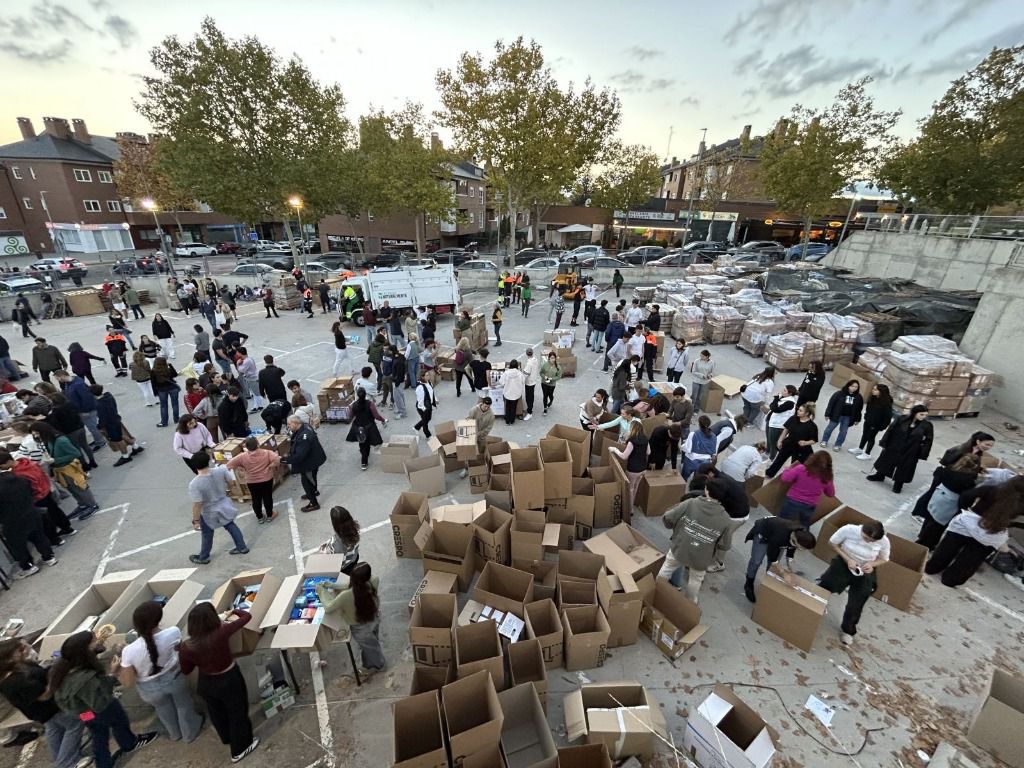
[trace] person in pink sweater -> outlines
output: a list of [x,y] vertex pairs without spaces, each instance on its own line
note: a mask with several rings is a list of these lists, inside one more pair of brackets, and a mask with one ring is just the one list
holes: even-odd
[[831,454],[824,450],[819,450],[810,456],[804,464],[795,464],[784,470],[781,477],[782,481],[790,484],[779,516],[785,519],[798,519],[806,529],[810,526],[813,513],[821,496],[835,497]]
[[260,447],[255,437],[248,437],[244,443],[244,451],[228,461],[227,468],[233,470],[241,467],[244,471],[244,480],[250,492],[253,511],[259,524],[270,522],[278,515],[273,509],[274,475],[280,464],[280,455],[275,451]]

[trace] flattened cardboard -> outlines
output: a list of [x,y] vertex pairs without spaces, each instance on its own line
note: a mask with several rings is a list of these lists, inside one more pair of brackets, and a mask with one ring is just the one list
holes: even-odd
[[558,759],[557,752],[544,711],[535,688],[529,684],[522,684],[501,692],[498,696],[504,718],[502,728],[501,741],[508,768],[557,768]]
[[396,557],[421,559],[421,552],[414,539],[423,521],[427,519],[428,511],[428,498],[426,494],[415,492],[400,492],[390,515],[390,520],[395,548]]
[[270,568],[243,571],[234,576],[219,587],[212,596],[211,602],[219,614],[230,609],[235,598],[243,588],[256,584],[260,584],[260,589],[249,610],[253,620],[231,635],[230,646],[233,655],[238,656],[248,655],[254,652],[263,632],[260,626],[282,583],[281,579],[270,572]]
[[433,667],[448,667],[452,659],[452,631],[456,620],[457,602],[454,594],[420,594],[409,621],[409,636],[414,664]]
[[650,638],[662,653],[670,659],[677,659],[703,636],[709,627],[700,623],[701,613],[699,606],[663,579],[657,579],[651,605],[644,605],[641,623],[641,629],[646,636]]
[[[878,586],[872,597],[904,611],[909,611],[913,596],[923,577],[924,567],[929,555],[928,549],[924,546],[887,532],[890,545],[890,560],[876,568]],[[824,519],[818,534],[814,554],[826,563],[830,562],[836,555],[829,542],[829,538],[842,526],[848,524],[862,525],[874,519],[851,507],[845,506]]]
[[478,562],[482,564],[490,561],[503,565],[509,565],[511,554],[511,542],[510,533],[513,517],[509,512],[493,506],[488,506],[485,512],[474,520],[474,544]]
[[421,596],[429,594],[453,595],[457,592],[458,578],[454,573],[431,570],[426,572],[410,599],[408,605],[410,616]]
[[405,471],[409,481],[411,491],[424,494],[431,497],[443,494],[446,490],[445,468],[442,458],[434,452],[421,457],[407,460],[405,464]]
[[775,751],[772,732],[761,717],[738,697],[728,686],[716,685],[712,693],[696,708],[691,710],[684,738],[684,749],[704,768],[769,768],[772,764]]
[[449,766],[438,691],[434,690],[398,700],[392,705],[393,717],[393,742],[394,768],[445,768]]
[[502,690],[506,687],[502,647],[498,631],[498,625],[493,621],[484,620],[465,625],[457,624],[452,631],[453,647],[456,675],[460,680],[481,671],[487,672],[492,678],[495,690]]
[[410,696],[432,691],[439,692],[442,687],[454,681],[454,672],[451,665],[444,667],[429,667],[416,665],[413,670],[410,687]]
[[967,733],[968,740],[1013,768],[1024,768],[1024,680],[998,668],[994,668],[989,682]]
[[[789,488],[789,484],[783,482],[779,476],[767,482],[752,495],[757,503],[775,515],[779,514]],[[820,496],[811,520],[812,525],[842,506],[842,501],[835,497]]]
[[473,599],[523,618],[525,604],[532,602],[533,588],[533,576],[529,573],[489,561],[484,564],[483,569],[473,589],[472,595]]
[[677,470],[669,469],[662,470],[646,470],[640,480],[635,504],[649,517],[661,516],[672,506],[680,502],[686,491],[686,483]]
[[667,726],[658,704],[641,685],[633,682],[587,683],[563,699],[567,740],[572,741],[584,736],[589,744],[604,744],[613,760],[635,755],[644,761],[653,755],[657,741],[656,734],[666,739]]
[[506,645],[505,651],[508,661],[510,685],[517,686],[526,683],[531,683],[536,690],[542,707],[546,713],[548,685],[547,667],[544,660],[542,646],[537,638],[531,639],[522,639],[518,642]]
[[589,474],[594,483],[594,513],[593,528],[609,528],[617,525],[622,522],[622,494],[620,485],[612,467],[589,467]]
[[590,441],[590,433],[584,429],[575,428],[562,424],[555,424],[548,432],[548,437],[566,440],[572,457],[573,465],[572,473],[574,477],[582,477],[589,463]]
[[512,496],[515,509],[541,509],[544,505],[545,491],[544,472],[543,465],[538,448],[534,447],[511,449],[512,479]]
[[414,539],[421,550],[424,573],[433,570],[456,574],[458,580],[458,589],[461,593],[467,590],[475,572],[474,531],[467,526],[449,522],[439,521],[432,526],[428,523],[423,524]]
[[810,581],[794,575],[795,586],[791,587],[782,580],[774,568],[763,575],[756,589],[757,601],[754,606],[751,618],[755,622],[800,649],[809,652],[813,645],[819,626],[826,611],[830,593]]
[[573,458],[566,439],[550,438],[542,438],[539,442],[539,448],[544,467],[544,493],[545,499],[558,499],[568,497],[571,492],[571,483],[573,468]]
[[552,599],[544,599],[525,605],[527,637],[539,640],[545,665],[548,670],[561,668],[563,661],[564,631],[559,613]]
[[620,647],[633,644],[637,639],[641,616],[644,607],[643,593],[631,576],[625,574],[619,575],[601,572],[596,582],[598,600],[606,616],[610,629],[608,648]]
[[602,743],[564,747],[558,748],[559,768],[614,768],[606,746]]
[[391,435],[386,443],[382,445],[375,463],[379,470],[386,473],[403,474],[405,470],[405,462],[410,459],[416,459],[419,455],[419,435]]
[[713,377],[707,384],[704,393],[704,402],[701,409],[707,413],[720,413],[725,399],[731,398],[740,394],[740,389],[747,381],[726,375],[721,374]]
[[619,575],[627,575],[638,581],[645,575],[657,576],[666,556],[637,531],[626,523],[621,523],[613,528],[584,542],[583,546],[587,551],[605,556],[605,565],[610,571]]
[[491,675],[481,671],[442,687],[441,693],[442,706],[447,729],[452,761],[456,763],[468,756],[498,744],[500,740],[503,716]]
[[564,648],[565,668],[570,671],[591,669],[603,666],[605,660],[610,629],[606,617],[598,604],[587,606],[563,608],[561,612],[564,637]]

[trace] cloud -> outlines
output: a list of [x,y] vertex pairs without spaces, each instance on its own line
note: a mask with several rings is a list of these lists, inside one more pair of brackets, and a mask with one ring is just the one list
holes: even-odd
[[936,76],[962,75],[975,66],[991,52],[992,48],[1017,47],[1024,38],[1024,20],[1013,25],[1001,29],[987,36],[967,43],[951,52],[920,66],[909,69],[903,67],[899,72],[906,77],[915,77],[919,79]]
[[665,78],[653,78],[648,85],[648,91],[655,91],[670,89],[675,83],[675,79]]
[[646,61],[664,55],[664,51],[653,48],[646,47],[639,45],[634,45],[625,49],[625,53],[632,57],[641,61]]
[[[7,41],[0,45],[0,53],[28,62],[51,63],[68,59],[76,48],[71,45],[71,39],[80,44],[83,38],[91,36],[106,41],[112,40],[122,47],[127,48],[133,44],[137,33],[135,26],[123,16],[105,13],[109,8],[108,0],[90,0],[90,6],[102,15],[99,21],[93,21],[91,14],[87,19],[64,4],[53,0],[39,0],[22,12],[0,15],[0,38]],[[61,42],[54,43],[55,38]]]
[[68,58],[72,50],[71,40],[65,39],[60,42],[46,47],[40,47],[36,45],[25,46],[12,42],[0,42],[0,52],[27,63],[44,64],[60,62]]
[[992,4],[993,0],[961,0],[948,15],[935,26],[928,30],[921,38],[921,43],[927,45],[932,43],[955,26],[965,21]]
[[804,44],[777,55],[771,59],[766,59],[758,52],[746,55],[734,64],[734,71],[741,76],[758,84],[744,88],[743,95],[749,97],[762,93],[779,98],[792,96],[816,87],[844,83],[863,75],[870,75],[879,78],[890,76],[893,71],[872,58],[825,58],[814,45]]
[[122,16],[116,15],[110,15],[104,21],[104,27],[109,34],[115,38],[122,48],[127,48],[131,46],[137,34],[137,30],[133,24]]
[[646,78],[642,73],[632,69],[628,69],[614,74],[609,77],[609,80],[614,83],[622,85],[633,84],[638,81],[642,81]]
[[759,0],[755,6],[745,13],[739,13],[723,36],[725,42],[735,43],[748,34],[762,38],[767,30],[776,30],[789,28],[798,29],[805,33],[818,26],[835,25],[839,17],[848,12],[858,0]]
[[758,115],[762,111],[760,107],[756,107],[750,110],[740,112],[730,115],[730,120],[743,120]]
[[698,108],[700,104],[700,100],[694,97],[687,96],[678,101],[678,106]]

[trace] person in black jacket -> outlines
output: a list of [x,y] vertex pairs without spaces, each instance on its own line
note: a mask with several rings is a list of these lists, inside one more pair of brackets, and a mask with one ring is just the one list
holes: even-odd
[[[950,467],[965,455],[973,454],[981,461],[987,451],[991,450],[995,442],[995,438],[987,432],[977,431],[970,436],[969,440],[946,450],[939,460],[940,467]],[[926,520],[928,516],[928,507],[933,494],[940,483],[937,472],[928,490],[918,498],[912,511],[912,516]]]
[[888,386],[881,384],[875,384],[872,388],[865,407],[862,435],[857,447],[848,449],[860,460],[868,460],[873,449],[877,434],[888,427],[892,420],[892,399]]
[[280,434],[282,427],[292,410],[291,404],[287,401],[283,399],[278,399],[270,402],[261,412],[261,417],[266,424],[268,430],[276,435]]
[[[51,545],[45,534],[41,512],[33,506],[32,488],[29,481],[16,475],[11,470],[0,471],[0,498],[4,499],[0,507],[0,523],[7,548],[22,570],[14,578],[24,578],[38,573],[38,567],[34,563],[27,545],[31,541],[45,565],[52,566],[58,564]],[[10,461],[10,454],[5,454],[7,460]]]
[[218,425],[225,437],[247,437],[249,433],[248,416],[245,402],[241,395],[241,390],[236,387],[230,387],[226,395],[217,407]]
[[879,482],[886,477],[893,477],[893,493],[900,493],[904,484],[913,480],[917,462],[928,458],[932,446],[933,436],[933,427],[928,420],[928,407],[923,404],[914,405],[909,415],[900,417],[893,422],[886,431],[880,443],[883,449],[882,453],[874,465],[874,472],[866,478],[870,481]]
[[284,382],[285,371],[274,364],[274,358],[270,355],[264,355],[265,368],[258,373],[258,385],[259,393],[269,401],[288,400],[287,391]]
[[649,457],[649,465],[658,470],[663,469],[666,461],[670,455],[672,470],[677,469],[680,437],[682,436],[682,425],[677,422],[658,426],[652,431],[649,441],[650,452]]
[[660,305],[654,304],[652,307],[651,311],[644,323],[646,329],[653,332],[660,331],[661,316],[660,315]]
[[291,473],[300,475],[301,484],[306,493],[301,496],[309,502],[301,508],[302,513],[321,509],[317,499],[320,494],[317,487],[317,471],[326,461],[326,454],[314,430],[303,423],[299,416],[293,415],[287,419],[288,430],[291,432],[290,453],[281,461],[289,466]]
[[603,352],[602,342],[606,331],[610,322],[610,313],[607,307],[607,300],[601,300],[599,306],[593,310],[590,320],[593,331],[592,336],[587,341],[587,347],[592,349],[595,352]]
[[823,448],[827,448],[829,439],[838,425],[839,432],[833,451],[840,451],[846,438],[848,428],[860,422],[863,410],[863,398],[860,392],[860,383],[856,380],[851,380],[831,396],[827,405],[825,413],[828,422],[819,445]]
[[[783,548],[795,551],[795,549],[813,550],[816,545],[816,537],[796,520],[785,519],[780,517],[770,516],[758,520],[745,537],[745,541],[751,542],[751,553],[747,566],[744,588],[745,595],[750,602],[757,602],[754,588],[757,572],[762,562],[767,558],[766,571],[779,559]],[[783,579],[790,583],[792,570],[790,559],[787,555],[784,565]]]
[[924,519],[916,542],[933,550],[937,545],[950,522],[962,509],[969,509],[974,497],[966,494],[975,487],[983,470],[977,455],[970,453],[962,455],[952,466],[940,466],[935,470],[934,478],[936,482],[930,492],[931,497],[924,510]]
[[388,421],[381,416],[372,400],[368,399],[364,388],[358,388],[356,392],[356,399],[352,406],[352,423],[346,439],[347,442],[358,442],[361,456],[361,470],[365,471],[368,467],[368,461],[371,448],[382,445],[383,441],[376,423],[378,421],[385,425]]
[[817,361],[811,361],[808,372],[799,387],[797,406],[801,405],[806,402],[816,402],[825,381],[825,374],[821,363]]
[[49,396],[52,404],[50,411],[45,420],[59,432],[67,437],[81,451],[83,458],[83,467],[86,471],[97,468],[94,453],[88,438],[83,420],[76,406],[72,403],[61,393],[54,393]]

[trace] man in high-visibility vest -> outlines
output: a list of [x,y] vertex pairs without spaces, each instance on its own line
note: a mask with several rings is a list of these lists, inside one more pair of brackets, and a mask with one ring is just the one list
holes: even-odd
[[646,330],[644,334],[644,363],[646,368],[648,381],[654,382],[654,365],[657,354],[657,337],[654,332],[650,330]]

